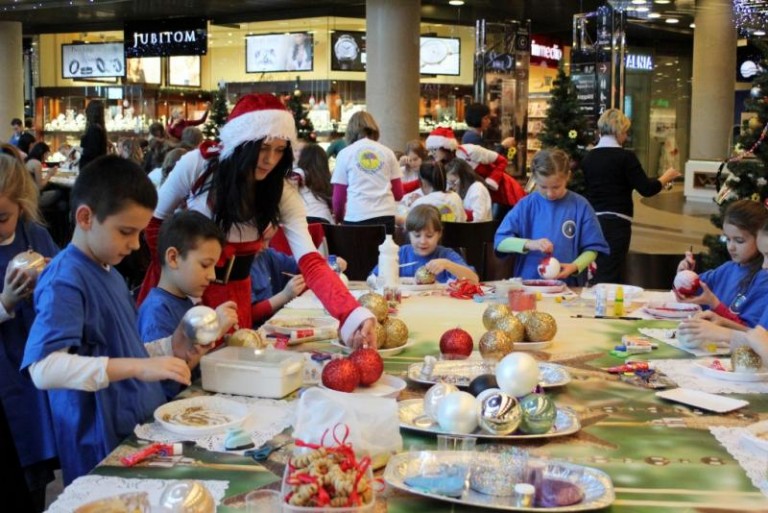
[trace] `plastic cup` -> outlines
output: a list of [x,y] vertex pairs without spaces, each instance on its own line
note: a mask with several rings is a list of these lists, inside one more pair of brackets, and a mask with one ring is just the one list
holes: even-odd
[[509,291],[508,298],[508,305],[511,310],[517,312],[536,309],[536,298],[535,294],[519,290],[514,289]]
[[280,492],[273,490],[256,490],[248,493],[245,497],[246,513],[278,513],[282,510],[282,506]]
[[476,444],[476,438],[472,437],[448,435],[437,435],[437,447],[439,451],[473,451]]

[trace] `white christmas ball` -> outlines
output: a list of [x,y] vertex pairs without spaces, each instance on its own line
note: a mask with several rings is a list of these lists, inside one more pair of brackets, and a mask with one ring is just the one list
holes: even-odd
[[558,259],[551,256],[547,256],[541,260],[538,266],[538,272],[540,276],[544,279],[555,279],[560,273],[561,269],[561,265]]
[[182,319],[182,324],[183,330],[186,336],[197,344],[205,345],[209,344],[219,338],[220,332],[220,327],[217,314],[214,309],[204,305],[198,305],[188,310]]
[[455,434],[467,434],[471,433],[477,429],[478,425],[479,404],[474,396],[466,392],[454,392],[445,397],[439,402],[437,410],[437,421],[442,430]]
[[446,396],[459,390],[455,385],[444,383],[437,383],[430,388],[425,395],[424,400],[424,413],[430,418],[435,421],[437,421],[437,411],[438,405]]
[[535,388],[539,381],[539,369],[537,361],[527,353],[518,352],[514,352],[507,355],[497,364],[496,371],[496,378],[500,389],[509,395],[516,397],[521,397],[529,393]]

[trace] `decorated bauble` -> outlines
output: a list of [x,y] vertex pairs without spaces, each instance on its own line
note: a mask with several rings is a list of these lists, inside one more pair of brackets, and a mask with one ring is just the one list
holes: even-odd
[[376,342],[377,348],[381,349],[386,347],[387,341],[387,334],[386,329],[384,324],[377,322],[375,330],[376,332]]
[[758,116],[754,116],[750,118],[748,122],[748,126],[751,130],[756,131],[760,130],[762,127],[762,123],[759,118]]
[[229,336],[226,343],[230,346],[254,348],[259,349],[267,346],[266,340],[256,330],[244,328],[236,331]]
[[531,317],[534,314],[535,310],[524,310],[526,311],[521,311],[516,313],[515,315],[522,324],[525,325]]
[[513,351],[514,345],[505,332],[498,329],[492,329],[482,335],[478,343],[479,351],[484,359],[489,360],[497,361]]
[[400,347],[407,343],[409,333],[407,325],[400,319],[396,318],[390,318],[383,324],[386,332],[386,343],[382,346],[388,349]]
[[376,318],[378,322],[382,323],[388,318],[388,304],[385,298],[379,294],[371,292],[363,295],[359,298],[360,305],[370,310]]
[[561,265],[558,259],[554,257],[550,256],[545,256],[540,262],[537,268],[539,274],[543,279],[547,279],[549,280],[557,278],[560,273],[561,269]]
[[437,406],[437,422],[442,430],[455,434],[468,434],[474,432],[478,425],[478,404],[474,396],[466,392],[457,391],[449,394],[440,401]]
[[357,368],[359,375],[359,384],[363,386],[369,386],[379,380],[383,374],[384,366],[382,358],[376,349],[372,348],[360,348],[350,354],[349,359]]
[[474,345],[473,340],[470,334],[461,328],[455,328],[447,331],[440,337],[439,345],[441,353],[445,359],[465,359],[471,355]]
[[519,427],[522,432],[528,434],[542,434],[548,432],[554,424],[557,410],[554,401],[544,394],[535,393],[531,393],[520,400],[520,407],[522,411],[522,420]]
[[323,369],[321,379],[324,386],[330,389],[345,392],[353,392],[360,382],[360,375],[357,367],[351,360],[344,358],[331,360]]
[[515,431],[521,423],[522,415],[522,411],[516,398],[503,392],[496,392],[485,395],[479,406],[480,410],[478,419],[480,427],[485,431],[494,435],[507,435]]
[[532,342],[543,342],[552,340],[557,332],[557,325],[553,316],[546,312],[534,311],[525,324],[525,336],[527,341]]
[[505,304],[496,303],[488,305],[483,314],[483,324],[487,330],[494,329],[497,321],[501,319],[501,318],[510,314],[509,308]]
[[539,367],[537,362],[533,357],[526,353],[520,352],[515,352],[504,357],[496,366],[496,376],[499,387],[503,392],[516,397],[521,397],[531,392],[538,383],[539,379]]
[[455,385],[446,383],[437,383],[428,390],[424,397],[424,414],[433,420],[437,422],[437,407],[440,401],[453,392],[458,392],[459,390]]
[[764,94],[762,88],[759,86],[755,86],[750,89],[750,96],[757,99],[762,97]]
[[[202,512],[215,511],[216,507],[216,502],[213,496],[203,483],[199,481],[187,480],[182,481],[173,481],[164,488],[159,499],[159,504],[162,511],[185,512]],[[137,511],[140,509],[126,508],[123,507],[115,509],[109,507],[104,509],[98,508],[98,511]]]
[[433,284],[437,281],[435,275],[424,266],[417,269],[414,275],[415,280],[416,284]]
[[27,273],[27,275],[35,279],[46,266],[45,256],[32,250],[28,250],[18,254],[8,263],[8,269],[18,269]]
[[472,379],[467,388],[467,391],[471,394],[476,397],[485,390],[498,387],[498,383],[494,374],[483,374]]
[[673,283],[674,288],[681,297],[690,297],[694,296],[699,292],[700,286],[700,279],[698,274],[693,271],[687,270],[682,270],[676,274]]
[[750,373],[756,373],[762,366],[762,358],[753,350],[748,346],[744,345],[737,348],[732,352],[731,358],[732,368],[733,372]]
[[496,322],[495,329],[503,331],[505,333],[512,343],[521,342],[525,339],[525,329],[524,325],[517,316],[511,314],[503,317]]
[[209,344],[219,338],[221,329],[220,328],[218,317],[214,309],[204,305],[197,305],[188,310],[183,317],[181,322],[183,331],[186,336],[195,343],[203,345]]

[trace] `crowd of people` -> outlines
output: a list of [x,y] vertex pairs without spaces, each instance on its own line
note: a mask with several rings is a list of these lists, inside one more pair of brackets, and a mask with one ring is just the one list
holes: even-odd
[[[635,156],[620,147],[630,126],[620,111],[608,110],[597,123],[602,137],[583,163],[588,189],[586,198],[568,189],[573,163],[564,151],[541,149],[530,163],[535,190],[528,195],[508,171],[504,149],[515,142],[504,140],[496,149],[482,137],[489,113],[478,104],[467,109],[473,129],[460,144],[450,128],[438,127],[424,141],[410,141],[400,156],[379,141],[381,133],[371,113],[353,114],[331,172],[326,152],[316,144],[298,144],[294,118],[275,95],[250,94],[236,103],[216,142],[204,141],[198,129],[174,118],[171,138],[163,125],[152,125],[146,146],[136,139],[119,140],[113,153],[103,122],[104,104],[98,100],[90,102],[79,158],[80,170],[68,201],[75,229],[70,243],[60,250],[43,224],[39,209],[54,200],[44,194],[53,172],[42,168],[52,150],[43,142],[29,142],[20,120],[12,120],[13,136],[0,155],[0,269],[4,276],[0,301],[1,355],[0,444],[26,484],[13,511],[41,511],[53,468],[61,465],[65,484],[90,471],[161,404],[189,385],[200,358],[212,347],[195,344],[180,327],[183,315],[199,301],[217,310],[222,336],[232,328],[257,326],[305,289],[311,289],[340,324],[340,339],[351,347],[376,344],[375,317],[358,303],[312,241],[309,225],[315,223],[380,224],[391,234],[401,225],[410,240],[400,248],[401,275],[412,276],[422,265],[442,283],[457,279],[478,283],[480,277],[456,250],[439,245],[445,223],[498,223],[493,248],[500,254],[515,254],[514,277],[538,278],[537,264],[548,254],[563,264],[558,278],[572,285],[585,285],[588,267],[597,261],[598,281],[621,280],[620,271],[631,233],[631,192],[653,195],[680,174],[670,169],[657,179],[647,178]],[[751,345],[768,358],[765,309],[768,295],[768,211],[757,203],[741,200],[727,210],[723,229],[732,261],[702,275],[703,294],[679,300],[701,304],[705,313],[680,327],[691,336]],[[140,271],[142,287],[135,296],[116,267],[144,244],[150,257]],[[50,261],[41,275],[9,265],[14,256],[31,248]],[[288,241],[290,256],[268,246],[280,229]]]

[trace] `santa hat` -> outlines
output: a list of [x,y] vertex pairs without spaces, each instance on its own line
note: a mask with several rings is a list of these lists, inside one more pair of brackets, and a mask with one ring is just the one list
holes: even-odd
[[436,127],[426,139],[426,148],[429,150],[446,149],[452,151],[456,151],[458,144],[457,140],[451,128],[447,127]]
[[281,139],[289,141],[292,145],[296,144],[297,133],[293,116],[276,96],[269,94],[249,94],[241,98],[234,107],[229,116],[227,121],[220,131],[220,139],[222,148],[218,159],[223,160],[229,157],[239,145],[251,141],[256,141],[262,139]]
[[493,164],[499,156],[499,154],[495,152],[478,145],[470,144],[463,144],[465,145],[460,145],[456,151],[456,156],[470,164],[474,170],[479,164]]

